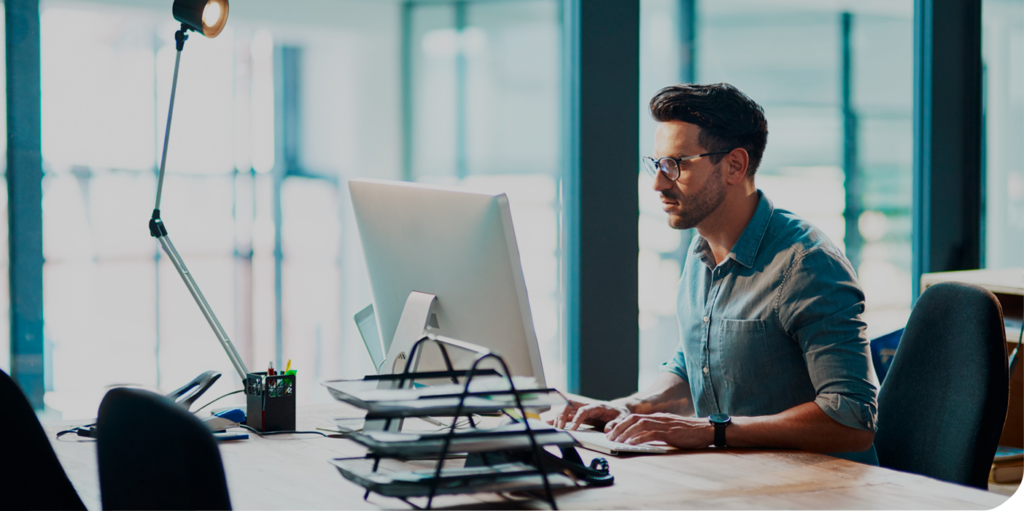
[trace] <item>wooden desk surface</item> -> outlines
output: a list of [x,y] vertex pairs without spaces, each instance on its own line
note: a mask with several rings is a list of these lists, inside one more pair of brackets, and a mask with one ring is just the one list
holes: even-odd
[[1024,268],[1010,268],[1004,269],[968,270],[959,271],[939,272],[922,274],[921,279],[922,291],[931,285],[942,282],[960,282],[978,285],[996,294],[1024,295]]
[[[886,509],[992,509],[1004,503],[1008,497],[919,476],[798,451],[736,449],[719,452],[690,451],[677,454],[623,458],[605,456],[617,481],[610,487],[560,491],[556,497],[560,509],[735,509],[739,508]],[[233,507],[237,509],[357,509],[408,508],[402,501],[374,495],[363,501],[363,489],[343,478],[327,460],[337,457],[363,456],[365,449],[349,440],[308,435],[281,435],[262,438],[250,433],[250,439],[220,445]],[[95,441],[69,434],[56,441],[54,433],[75,424],[63,422],[45,425],[53,447],[87,508],[101,510]],[[339,404],[303,407],[299,408],[298,429],[333,428],[332,417],[359,417],[359,410]],[[440,497],[434,501],[437,507],[522,507],[547,509],[540,499],[516,503],[498,495]],[[603,455],[580,449],[584,461]],[[421,462],[425,468],[433,467],[433,462]]]

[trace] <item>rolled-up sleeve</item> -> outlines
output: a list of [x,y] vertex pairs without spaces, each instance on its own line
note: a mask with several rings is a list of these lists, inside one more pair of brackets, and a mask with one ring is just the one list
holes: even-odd
[[672,359],[662,364],[661,368],[661,372],[671,372],[677,375],[685,381],[689,381],[687,374],[685,356],[682,350],[682,346],[680,346],[675,353]]
[[868,373],[871,369],[869,343],[866,334],[866,325],[861,316],[864,311],[865,298],[852,269],[843,255],[833,248],[820,246],[795,258],[784,280],[777,301],[778,319],[788,334],[798,342],[804,355],[810,377],[816,393],[815,402],[827,415],[843,425],[861,430],[876,431],[877,401],[877,390]]

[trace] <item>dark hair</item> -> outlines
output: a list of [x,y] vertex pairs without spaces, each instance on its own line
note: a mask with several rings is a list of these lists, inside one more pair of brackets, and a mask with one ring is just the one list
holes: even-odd
[[[768,133],[767,122],[762,107],[734,86],[726,83],[708,85],[682,84],[662,88],[650,101],[650,113],[657,122],[680,121],[696,125],[700,128],[698,142],[709,152],[726,151],[741,147],[749,153],[747,176],[753,176],[761,161],[767,142]],[[712,162],[717,164],[725,155],[713,155]]]

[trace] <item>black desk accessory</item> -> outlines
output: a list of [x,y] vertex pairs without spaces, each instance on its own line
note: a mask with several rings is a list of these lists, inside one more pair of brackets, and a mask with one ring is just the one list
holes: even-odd
[[[221,373],[214,371],[206,371],[183,386],[165,395],[165,397],[189,410],[196,399],[202,395],[221,377]],[[70,431],[74,432],[79,436],[96,438],[98,429],[96,425],[77,427]]]
[[294,431],[296,427],[296,373],[269,375],[265,372],[248,373],[245,383],[245,390],[247,410],[246,417],[246,425],[256,430],[264,432],[283,431]]
[[188,383],[166,395],[175,402],[185,407],[186,410],[190,409],[192,404],[202,395],[221,377],[221,373],[214,371],[206,371]]
[[[366,376],[363,380],[323,382],[334,398],[367,409],[366,420],[384,420],[384,431],[390,431],[391,422],[405,417],[428,416],[452,416],[452,424],[444,434],[411,434],[408,441],[417,443],[415,449],[385,448],[376,440],[398,437],[402,434],[374,432],[349,437],[370,449],[365,457],[333,459],[332,463],[344,477],[366,489],[365,499],[372,492],[406,501],[414,497],[427,497],[426,508],[431,508],[435,496],[466,493],[523,491],[538,491],[553,509],[558,509],[552,489],[557,487],[608,486],[614,482],[605,460],[599,457],[586,467],[575,448],[579,444],[566,432],[530,426],[526,407],[546,403],[544,396],[563,397],[554,389],[517,389],[506,364],[500,356],[480,346],[440,336],[427,335],[415,343],[410,351],[409,362],[402,373]],[[471,414],[488,411],[500,412],[511,408],[523,419],[515,419],[517,428],[477,429]],[[438,461],[433,471],[379,471],[382,459],[422,459],[425,455]],[[423,346],[428,343],[440,349],[447,371],[416,372]],[[501,376],[507,383],[507,389],[472,390],[473,377]],[[448,351],[451,347],[474,353],[469,370],[454,370]],[[393,382],[389,391],[396,396],[396,400],[378,399],[382,392],[366,393],[355,390],[361,381],[367,389],[381,382]],[[417,393],[412,382],[449,377],[455,384]],[[467,453],[466,465],[461,468],[442,467],[455,453]],[[474,429],[459,433],[455,427],[463,415]],[[481,362],[494,361],[502,371],[480,368]],[[560,458],[542,449],[545,445],[558,447],[562,454]]]

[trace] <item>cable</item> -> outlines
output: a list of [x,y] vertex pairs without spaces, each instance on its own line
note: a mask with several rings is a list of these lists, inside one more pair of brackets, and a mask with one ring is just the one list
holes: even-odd
[[243,389],[237,390],[223,395],[212,400],[196,410],[192,413],[197,413],[205,408],[211,404],[225,397],[235,394],[241,393],[245,390]]
[[65,434],[76,433],[81,429],[97,425],[94,423],[85,425],[80,426],[70,429],[61,431],[56,434],[56,438],[58,439]]
[[303,431],[289,430],[285,431],[263,432],[258,431],[253,428],[246,425],[239,425],[239,427],[243,428],[252,432],[262,437],[265,436],[281,434],[315,434],[320,435],[326,438],[329,436],[319,431]]

